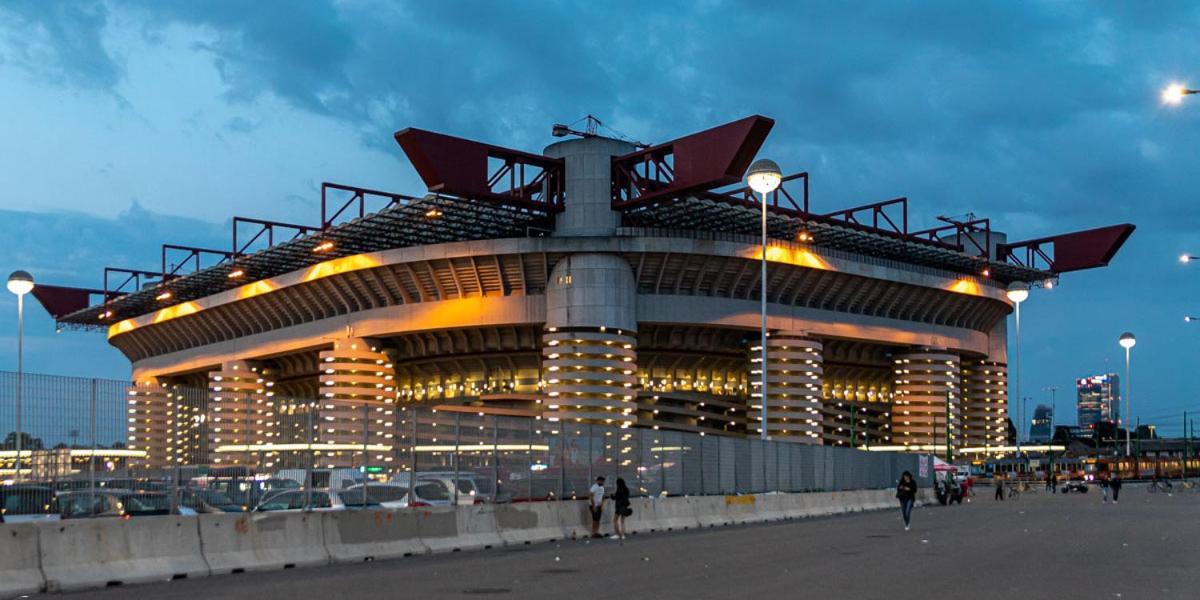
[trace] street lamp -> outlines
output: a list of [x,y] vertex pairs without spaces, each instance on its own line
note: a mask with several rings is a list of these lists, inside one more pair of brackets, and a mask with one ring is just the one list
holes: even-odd
[[761,386],[760,390],[761,412],[760,438],[764,440],[768,440],[767,377],[767,270],[768,208],[767,195],[778,188],[782,179],[781,169],[774,161],[767,159],[759,159],[750,166],[746,176],[747,185],[762,196],[761,239],[761,273],[760,282],[761,300],[760,304],[761,320],[761,360],[760,364]]
[[[1130,332],[1125,332],[1120,335],[1118,342],[1125,349],[1126,367],[1126,411],[1125,420],[1131,423],[1131,384],[1130,349],[1136,345],[1136,337]],[[1131,434],[1127,423],[1126,430],[1126,451],[1127,457],[1131,457]]]
[[35,287],[33,277],[26,271],[19,270],[12,272],[7,281],[7,289],[18,297],[17,364],[16,417],[15,446],[16,454],[15,467],[16,479],[20,480],[20,471],[22,448],[22,418],[21,409],[23,362],[23,297]]
[[1172,83],[1165,88],[1161,93],[1162,103],[1170,105],[1179,105],[1183,100],[1184,96],[1194,94],[1200,93],[1200,90],[1195,90],[1189,89],[1181,83]]
[[1194,322],[1200,320],[1200,317],[1194,316],[1185,316],[1184,319],[1185,323],[1189,323]]
[[1180,256],[1179,260],[1184,264],[1187,264],[1192,261],[1196,260],[1200,257],[1185,253]]
[[[1028,298],[1029,294],[1029,287],[1027,283],[1019,281],[1014,281],[1008,286],[1006,294],[1009,300],[1014,304],[1015,310],[1015,351],[1014,355],[1015,361],[1015,395],[1020,400],[1020,304]],[[1016,439],[1017,454],[1020,455],[1020,432],[1018,429]],[[1022,415],[1019,419],[1024,419]]]

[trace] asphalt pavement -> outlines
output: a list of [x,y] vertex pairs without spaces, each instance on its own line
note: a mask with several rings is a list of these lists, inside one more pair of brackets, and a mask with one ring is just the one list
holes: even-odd
[[624,542],[605,539],[542,544],[347,565],[203,578],[62,595],[70,600],[139,598],[172,599],[430,599],[483,597],[533,599],[596,598],[700,599],[717,598],[922,599],[1196,599],[1200,596],[1200,493],[1149,494],[1142,485],[1125,485],[1120,504],[1103,504],[1098,489],[1084,495],[1024,494],[1017,500],[993,501],[990,488],[980,488],[971,504],[917,508],[912,531],[904,531],[898,510],[764,524],[632,536]]

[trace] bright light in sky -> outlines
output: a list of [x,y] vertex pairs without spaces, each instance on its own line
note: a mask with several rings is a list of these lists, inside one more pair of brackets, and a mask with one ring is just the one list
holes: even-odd
[[1188,90],[1183,84],[1177,83],[1172,83],[1165,88],[1162,93],[1162,100],[1164,104],[1173,105],[1179,105],[1182,101]]

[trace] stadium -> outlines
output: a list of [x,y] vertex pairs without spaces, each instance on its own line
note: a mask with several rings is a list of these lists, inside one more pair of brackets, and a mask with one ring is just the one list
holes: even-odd
[[[354,449],[368,446],[379,461],[391,460],[401,412],[416,405],[445,411],[744,437],[766,433],[771,439],[871,449],[999,448],[1007,440],[1009,286],[1053,286],[1061,273],[1106,266],[1134,229],[1121,225],[1019,241],[992,229],[988,218],[941,219],[929,228],[910,227],[906,197],[847,208],[810,207],[808,172],[789,174],[767,198],[767,277],[760,276],[762,203],[743,180],[775,121],[753,116],[649,146],[556,125],[557,140],[538,155],[410,127],[394,136],[428,191],[411,195],[323,183],[319,221],[300,223],[234,216],[229,248],[217,250],[164,244],[158,268],[109,267],[95,290],[40,284],[33,293],[63,328],[100,330],[131,361],[134,383],[129,392],[129,448],[145,452],[145,466],[237,462],[240,451],[286,452],[314,431],[331,466],[349,466]],[[760,362],[760,294],[767,297],[767,364]],[[317,399],[317,424],[297,399]]]

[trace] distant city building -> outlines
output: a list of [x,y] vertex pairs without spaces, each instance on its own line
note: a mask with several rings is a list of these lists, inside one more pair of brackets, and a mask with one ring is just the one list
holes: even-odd
[[1077,379],[1077,401],[1078,423],[1080,427],[1092,427],[1100,421],[1117,422],[1120,418],[1120,389],[1118,375],[1110,373]]
[[1033,418],[1031,422],[1029,438],[1034,442],[1048,442],[1052,436],[1052,431],[1053,411],[1052,407],[1045,405],[1038,405],[1035,410]]

